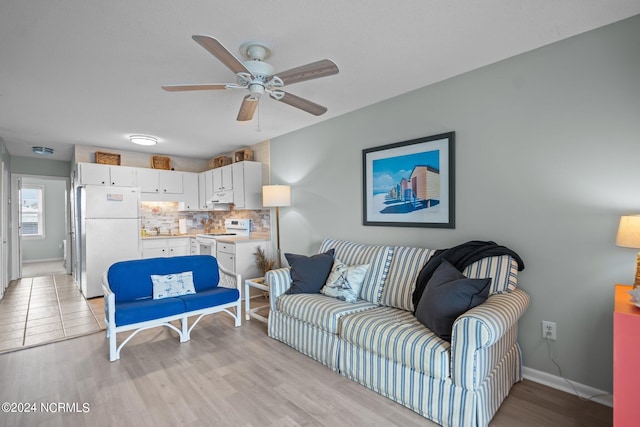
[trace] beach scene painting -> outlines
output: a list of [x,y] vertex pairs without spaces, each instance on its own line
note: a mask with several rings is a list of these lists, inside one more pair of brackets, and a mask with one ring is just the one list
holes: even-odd
[[381,225],[453,228],[453,132],[363,150],[364,190],[364,213],[363,224],[368,225]]

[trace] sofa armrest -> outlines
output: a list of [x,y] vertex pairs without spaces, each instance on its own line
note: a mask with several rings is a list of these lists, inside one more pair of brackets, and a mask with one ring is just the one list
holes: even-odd
[[517,337],[517,322],[526,309],[529,303],[529,295],[520,289],[516,289],[511,292],[493,295],[488,298],[486,302],[470,310],[459,317],[453,325],[451,345],[451,377],[455,384],[471,390],[478,388],[504,356],[516,343]]
[[104,296],[104,312],[105,320],[107,327],[115,328],[115,295],[111,289],[109,285],[108,278],[108,271],[105,271],[102,276],[102,285]]
[[265,280],[269,287],[269,304],[271,310],[276,311],[277,309],[277,301],[278,297],[285,293],[291,286],[290,268],[288,267],[268,271],[265,276]]
[[241,293],[242,291],[241,275],[234,272],[228,270],[219,265],[219,281],[218,286],[233,289],[238,289]]

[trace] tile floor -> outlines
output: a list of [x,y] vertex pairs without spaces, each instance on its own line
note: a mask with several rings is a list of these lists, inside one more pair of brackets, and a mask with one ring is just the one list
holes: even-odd
[[4,297],[0,302],[0,352],[10,351],[24,347],[28,347],[61,340],[70,337],[84,335],[104,329],[103,302],[102,298],[95,298],[87,301],[80,292],[72,277],[68,275],[44,275],[46,276],[30,277],[12,281],[6,291]]

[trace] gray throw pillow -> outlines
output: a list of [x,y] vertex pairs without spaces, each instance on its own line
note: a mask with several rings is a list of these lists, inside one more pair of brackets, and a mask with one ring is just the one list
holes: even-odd
[[457,318],[465,312],[487,300],[491,282],[491,278],[479,279],[470,279],[465,276],[448,261],[443,259],[428,282],[416,309],[415,317],[434,333],[444,340],[451,341],[452,326]]
[[314,293],[318,293],[325,283],[332,268],[334,256],[334,249],[331,249],[324,253],[314,255],[310,257],[296,254],[285,253],[285,256],[291,268],[290,272],[292,280],[292,284],[285,294]]

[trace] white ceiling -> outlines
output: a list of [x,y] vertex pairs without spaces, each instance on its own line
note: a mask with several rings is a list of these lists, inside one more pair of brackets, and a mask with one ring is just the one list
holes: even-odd
[[[55,149],[54,159],[69,160],[73,144],[187,157],[206,158],[272,138],[527,51],[640,13],[639,0],[410,0],[272,0],[218,1],[132,0],[4,0],[0,2],[0,135],[12,156],[30,156],[33,145],[45,145]],[[190,37],[195,34],[212,35],[237,56],[240,43],[256,39],[270,44],[275,54],[267,61],[281,71],[324,58],[337,62],[340,74],[285,87],[287,91],[328,107],[328,112],[319,118],[265,97],[253,122],[241,123],[235,121],[244,91],[165,92],[159,87],[164,84],[211,83],[234,82],[236,76]],[[139,133],[157,136],[161,142],[152,148],[133,147],[126,136]]]

